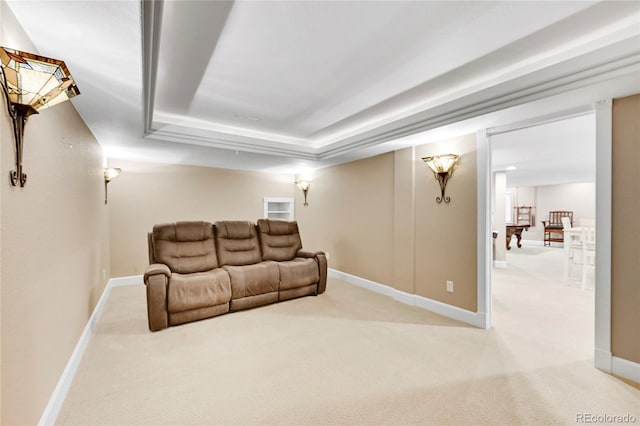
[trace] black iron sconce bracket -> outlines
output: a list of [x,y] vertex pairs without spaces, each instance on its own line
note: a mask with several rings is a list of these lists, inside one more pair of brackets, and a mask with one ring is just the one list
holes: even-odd
[[5,76],[4,69],[0,68],[2,75],[0,82],[6,101],[8,113],[12,121],[12,125],[13,129],[15,146],[15,155],[16,169],[10,172],[10,181],[13,186],[17,186],[24,187],[27,180],[27,174],[23,171],[22,160],[24,133],[24,128],[28,117],[33,114],[38,114],[38,111],[30,105],[14,104],[10,102],[9,92],[5,82]]
[[435,176],[439,183],[441,191],[441,196],[436,197],[436,203],[442,203],[443,200],[446,203],[450,203],[451,199],[449,196],[445,196],[445,189],[448,181],[451,175],[451,171],[445,172],[434,173]]

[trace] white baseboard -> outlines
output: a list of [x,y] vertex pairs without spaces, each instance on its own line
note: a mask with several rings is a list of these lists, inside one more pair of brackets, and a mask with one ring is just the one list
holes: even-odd
[[328,275],[333,277],[380,294],[388,296],[400,302],[411,306],[415,306],[480,328],[485,328],[485,315],[482,313],[476,313],[447,304],[431,299],[419,295],[407,293],[403,291],[395,289],[389,286],[369,280],[337,270],[329,268]]
[[108,283],[113,287],[131,285],[139,284],[143,284],[143,275],[136,275],[130,276],[111,278]]
[[612,356],[611,352],[607,351],[597,348],[595,348],[594,353],[594,366],[598,369],[608,373],[612,373]]
[[627,360],[613,356],[612,359],[612,374],[628,379],[637,383],[640,383],[640,363],[638,363]]
[[55,424],[61,408],[63,404],[71,384],[74,378],[83,355],[92,333],[112,288],[118,286],[142,284],[142,276],[111,278],[107,283],[100,298],[97,303],[76,345],[41,417],[38,424],[47,426]]
[[640,363],[638,363],[613,356],[610,352],[595,348],[594,357],[594,361],[595,367],[605,372],[609,373],[628,379],[637,383],[640,383]]
[[494,260],[493,262],[493,266],[496,268],[502,268],[500,269],[507,268],[507,261],[498,261]]

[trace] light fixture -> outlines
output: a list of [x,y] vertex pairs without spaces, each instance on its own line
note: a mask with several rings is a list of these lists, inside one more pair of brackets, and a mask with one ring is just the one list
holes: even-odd
[[311,181],[309,180],[300,180],[296,182],[296,184],[302,191],[304,195],[304,206],[308,206],[307,198],[307,194],[310,187]]
[[458,161],[459,156],[455,154],[447,154],[443,155],[424,157],[421,159],[424,161],[434,174],[440,185],[441,191],[441,196],[435,198],[438,204],[443,201],[448,204],[451,200],[449,196],[445,196],[445,190],[447,183],[453,172],[453,168]]
[[105,168],[104,171],[105,193],[105,206],[107,203],[107,186],[109,182],[121,174],[121,169],[119,168]]
[[10,172],[11,185],[25,187],[27,176],[23,170],[22,161],[24,128],[27,118],[33,114],[37,114],[39,110],[61,103],[80,93],[64,62],[29,53],[3,47],[0,47],[1,76],[0,81],[6,99],[8,112],[12,120],[14,133],[16,156],[16,169]]

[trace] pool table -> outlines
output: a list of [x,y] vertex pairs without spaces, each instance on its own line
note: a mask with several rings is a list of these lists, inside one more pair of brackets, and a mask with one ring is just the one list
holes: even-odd
[[517,247],[521,249],[521,242],[522,234],[523,230],[529,230],[530,225],[508,223],[506,226],[506,249],[510,251],[510,246],[511,240],[513,235],[515,235],[517,239]]

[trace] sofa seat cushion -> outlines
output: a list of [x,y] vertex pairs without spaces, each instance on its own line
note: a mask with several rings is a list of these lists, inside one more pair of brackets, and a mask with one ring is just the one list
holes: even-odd
[[243,310],[278,302],[279,298],[279,291],[275,291],[254,296],[249,296],[241,298],[236,298],[231,300],[230,305],[230,311],[236,311]]
[[280,290],[288,289],[306,286],[318,283],[319,281],[319,271],[317,262],[312,258],[296,258],[290,261],[278,262],[278,266],[280,273]]
[[213,306],[194,309],[182,312],[169,314],[169,324],[173,326],[212,317],[224,314],[229,312],[229,303],[226,303]]
[[306,286],[289,289],[284,289],[279,292],[278,300],[283,301],[300,297],[310,295],[318,294],[318,288],[317,284],[314,284]]
[[231,266],[227,265],[223,267],[228,273],[230,277],[232,299],[237,299],[272,292],[277,292],[279,285],[279,272],[277,264],[271,260],[250,265],[236,266]]
[[168,286],[168,311],[171,313],[177,313],[199,308],[209,307],[230,302],[231,296],[231,289],[229,276],[225,270],[218,268],[209,271],[197,273],[185,274],[173,273]]

